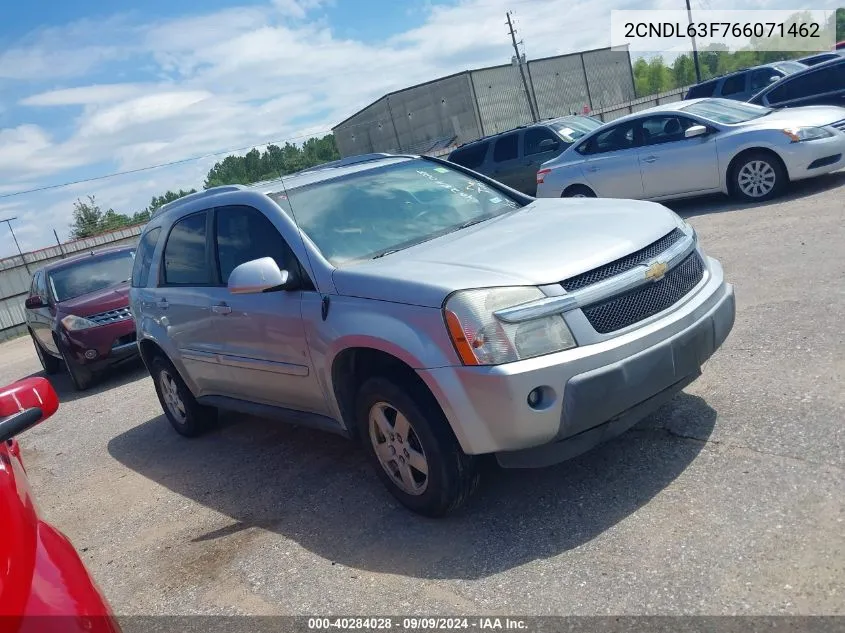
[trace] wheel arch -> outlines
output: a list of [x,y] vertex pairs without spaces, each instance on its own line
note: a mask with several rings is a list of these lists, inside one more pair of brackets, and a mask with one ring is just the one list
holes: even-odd
[[744,158],[753,153],[763,153],[771,155],[778,162],[789,180],[789,174],[787,166],[785,162],[778,152],[773,148],[762,145],[755,145],[743,149],[735,154],[729,162],[725,174],[725,188],[729,194],[734,192],[734,171]]

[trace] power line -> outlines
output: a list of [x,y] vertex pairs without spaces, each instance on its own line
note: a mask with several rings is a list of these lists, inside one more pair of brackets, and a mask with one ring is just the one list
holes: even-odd
[[[314,134],[304,135],[278,140],[273,140],[259,143],[255,143],[242,147],[218,151],[192,157],[123,171],[82,179],[49,185],[0,195],[0,199],[41,192],[79,184],[98,181],[120,176],[127,175],[183,164],[226,154],[230,154],[263,146],[288,142],[313,137],[322,132],[315,132]],[[328,134],[330,130],[321,133]]]

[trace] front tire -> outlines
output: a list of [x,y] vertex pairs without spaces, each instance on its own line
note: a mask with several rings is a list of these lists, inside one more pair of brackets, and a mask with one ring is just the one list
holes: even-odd
[[84,391],[90,387],[94,377],[90,369],[78,363],[72,358],[70,354],[59,345],[59,349],[64,363],[73,385],[77,391]]
[[170,362],[162,356],[157,356],[152,360],[150,368],[159,401],[166,416],[175,430],[181,435],[188,437],[195,437],[202,434],[214,426],[217,422],[218,412],[216,408],[203,406],[198,403],[179,374]]
[[465,454],[458,443],[441,409],[432,396],[421,386],[409,382],[401,385],[382,377],[368,379],[359,389],[356,410],[358,427],[368,456],[381,480],[395,498],[412,511],[430,517],[442,516],[463,506],[479,483],[479,472],[476,458]]
[[30,332],[36,352],[45,374],[50,375],[57,374],[60,370],[62,365],[62,361],[49,354],[43,348],[32,333]]
[[760,151],[747,154],[738,160],[731,170],[730,181],[733,195],[741,200],[749,202],[762,202],[776,197],[786,185],[788,180],[788,175],[782,163],[776,156],[769,152]]

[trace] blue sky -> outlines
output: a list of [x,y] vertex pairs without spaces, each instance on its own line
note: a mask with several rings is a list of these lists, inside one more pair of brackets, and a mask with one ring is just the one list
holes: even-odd
[[[148,171],[34,193],[9,196],[20,191],[151,166],[240,147],[324,134],[335,124],[388,91],[469,68],[509,62],[512,52],[504,21],[506,10],[513,9],[529,58],[607,46],[611,8],[677,8],[677,0],[204,0],[146,0],[130,10],[110,0],[5,2],[0,27],[0,218],[19,216],[14,229],[25,250],[51,245],[53,228],[66,239],[75,198],[95,194],[101,206],[129,214],[144,208],[152,197],[169,189],[200,187],[214,157]],[[784,0],[748,0],[744,8],[799,8]],[[0,257],[11,255],[15,248],[6,228],[0,226]],[[698,6],[732,8],[728,0],[692,0]],[[826,0],[817,9],[837,4]]]

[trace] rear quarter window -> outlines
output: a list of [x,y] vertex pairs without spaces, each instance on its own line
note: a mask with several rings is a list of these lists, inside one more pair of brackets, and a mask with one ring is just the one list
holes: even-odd
[[715,81],[711,81],[700,84],[691,87],[686,95],[686,99],[713,97],[717,82]]
[[746,77],[746,73],[741,73],[736,75],[726,78],[722,84],[721,95],[728,96],[741,93],[745,90]]
[[455,150],[449,157],[448,161],[461,165],[470,169],[475,169],[481,166],[484,162],[489,146],[489,142],[480,142],[469,146]]

